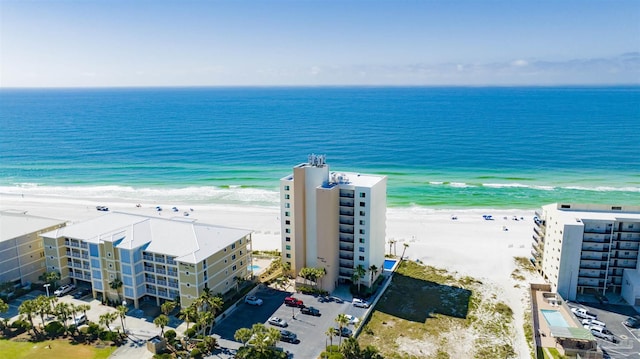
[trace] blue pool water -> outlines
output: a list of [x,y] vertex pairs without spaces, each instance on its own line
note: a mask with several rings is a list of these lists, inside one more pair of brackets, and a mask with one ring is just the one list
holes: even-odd
[[397,261],[396,260],[392,260],[386,259],[383,266],[384,268],[384,270],[388,270],[388,271],[392,270],[395,265]]
[[569,327],[569,325],[565,320],[560,312],[556,310],[543,310],[545,309],[541,310],[541,311],[544,316],[550,327]]
[[255,272],[259,271],[261,267],[257,265],[252,265],[247,268]]

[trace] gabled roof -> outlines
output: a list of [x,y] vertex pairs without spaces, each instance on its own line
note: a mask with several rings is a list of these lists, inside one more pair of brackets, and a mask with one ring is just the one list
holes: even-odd
[[119,212],[112,212],[102,216],[45,233],[41,236],[49,238],[56,238],[65,237],[84,241],[89,243],[114,242],[117,248],[133,249],[145,246],[147,251],[176,257],[177,261],[189,263],[197,263],[230,245],[239,239],[250,234],[250,230],[239,229],[198,223],[193,220],[159,218]]

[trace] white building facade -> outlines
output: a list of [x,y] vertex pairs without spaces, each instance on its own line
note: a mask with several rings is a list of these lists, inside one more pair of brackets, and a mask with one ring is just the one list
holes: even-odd
[[536,213],[536,225],[534,229],[532,255],[538,269],[544,277],[560,295],[569,300],[575,300],[579,294],[593,294],[597,296],[604,296],[609,293],[621,295],[630,305],[640,305],[640,263],[639,258],[640,236],[640,206],[625,206],[570,204],[549,204]]
[[370,286],[383,270],[386,228],[386,176],[331,172],[324,156],[310,155],[307,163],[299,164],[293,168],[293,174],[281,179],[280,184],[282,248],[282,261],[290,263],[293,272],[297,274],[304,267],[324,268],[326,272],[320,283],[323,289],[331,292],[339,282],[352,281],[354,270],[360,266],[366,270],[365,275],[359,279],[362,285]]

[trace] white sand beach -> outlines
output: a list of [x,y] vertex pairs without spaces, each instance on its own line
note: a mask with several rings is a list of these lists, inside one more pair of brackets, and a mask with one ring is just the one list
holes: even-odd
[[[418,259],[426,264],[474,277],[485,283],[513,308],[515,320],[514,325],[519,338],[514,338],[514,346],[520,357],[528,357],[528,350],[522,329],[524,311],[526,303],[523,288],[514,287],[515,282],[510,276],[515,268],[513,257],[530,257],[533,211],[513,210],[437,210],[421,208],[400,209],[390,208],[387,212],[387,239],[396,241],[395,252],[400,256],[407,243],[406,256],[412,260]],[[182,205],[178,203],[138,203],[105,199],[102,203],[92,199],[76,199],[56,197],[28,196],[0,194],[0,210],[23,212],[28,214],[77,222],[105,214],[95,209],[97,205],[107,206],[110,210],[164,217],[186,217],[204,223],[249,229],[253,230],[253,250],[280,250],[280,233],[279,210],[274,208],[222,205]],[[485,220],[482,216],[489,213],[495,220]],[[160,206],[164,209],[158,213],[155,206]],[[178,211],[174,212],[171,207],[177,207]],[[390,251],[387,243],[386,252]]]

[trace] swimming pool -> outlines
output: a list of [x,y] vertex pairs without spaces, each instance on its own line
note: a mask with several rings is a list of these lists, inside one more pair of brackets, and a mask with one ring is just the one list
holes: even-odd
[[556,310],[548,310],[542,309],[541,311],[547,322],[550,327],[569,327],[570,325],[566,322],[564,318],[560,312]]
[[250,265],[252,266],[248,266],[248,269],[253,271],[255,272],[259,271],[261,267],[257,265]]
[[395,260],[385,259],[383,267],[385,268],[383,269],[389,271],[393,270],[393,269],[397,262],[397,260]]

